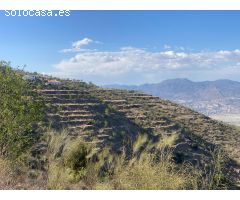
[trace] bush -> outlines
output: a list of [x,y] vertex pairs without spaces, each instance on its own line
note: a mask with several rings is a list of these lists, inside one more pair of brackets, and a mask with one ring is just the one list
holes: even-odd
[[90,163],[89,162],[89,155],[91,154],[90,150],[91,150],[90,146],[79,138],[75,138],[73,141],[68,135],[68,132],[65,130],[58,132],[48,129],[46,133],[44,134],[48,136],[48,145],[49,143],[47,156],[48,164],[48,189],[65,189],[70,188],[72,189],[76,187],[80,180],[84,177],[86,173],[86,169]]
[[89,154],[89,150],[86,145],[85,143],[80,140],[76,140],[78,141],[74,141],[71,145],[66,151],[64,154],[64,162],[65,166],[72,170],[77,171],[81,170],[82,169],[86,168],[87,164],[87,155]]
[[0,103],[0,154],[1,157],[7,157],[10,159],[14,159],[18,157],[26,150],[30,147],[34,139],[33,134],[33,125],[41,120],[42,114],[42,103],[38,99],[37,95],[32,91],[32,89],[28,83],[22,79],[22,72],[13,70],[9,67],[9,63],[4,62],[0,62],[0,90],[1,94]]

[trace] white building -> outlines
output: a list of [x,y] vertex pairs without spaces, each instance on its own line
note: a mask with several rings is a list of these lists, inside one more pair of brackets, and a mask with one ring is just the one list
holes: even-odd
[[35,81],[36,80],[36,76],[30,75],[24,75],[23,78],[24,80],[29,81]]

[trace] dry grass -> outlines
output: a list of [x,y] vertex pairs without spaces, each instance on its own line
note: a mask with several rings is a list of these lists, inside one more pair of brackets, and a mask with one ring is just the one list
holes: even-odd
[[80,189],[79,183],[82,178],[85,174],[87,165],[88,154],[90,154],[90,150],[89,146],[80,139],[69,139],[66,129],[59,133],[52,130],[48,132],[48,137],[49,149],[47,154],[48,160],[48,188],[51,189]]
[[9,162],[3,159],[0,159],[0,169],[1,167],[0,174],[0,189],[10,189],[12,184],[13,184],[13,179],[12,175],[13,173],[11,169],[10,164]]
[[133,152],[135,153],[139,151],[148,141],[148,135],[146,134],[139,134],[139,135],[136,139],[133,145]]
[[226,164],[228,157],[227,159],[226,153],[219,149],[216,149],[211,152],[212,162],[212,169],[210,170],[205,169],[205,173],[201,174],[200,175],[200,171],[196,171],[195,169],[195,176],[199,177],[198,178],[198,189],[214,190],[215,189],[227,189],[229,185],[228,186],[229,182],[226,179],[225,175],[224,174],[224,170],[225,162]]
[[0,190],[5,190],[20,189],[24,189],[29,188],[29,189],[33,188],[33,186],[26,182],[27,172],[27,167],[22,162],[18,161],[11,161],[6,159],[0,158]]
[[140,159],[133,159],[127,162],[123,158],[119,158],[118,162],[115,166],[114,174],[106,181],[101,182],[96,185],[96,189],[120,189],[143,190],[157,190],[178,189],[183,189],[187,187],[188,183],[187,178],[184,174],[179,172],[171,161],[170,155],[166,155],[164,159],[157,163],[154,155],[148,154],[142,154]]
[[[138,157],[134,156],[128,160],[124,153],[118,156],[108,149],[104,149],[100,152],[96,153],[94,149],[80,139],[68,140],[64,132],[60,134],[51,134],[51,138],[49,142],[50,146],[48,177],[48,189],[55,189],[121,189],[144,190],[161,190],[184,189],[217,189],[222,188],[222,183],[223,177],[222,168],[224,161],[221,152],[213,152],[213,160],[214,164],[213,170],[209,173],[203,174],[203,171],[196,169],[190,164],[176,165],[172,158],[173,155],[170,147],[177,138],[175,135],[163,139],[159,144],[157,154],[149,153],[147,145],[145,150]],[[147,141],[145,135],[139,135],[139,137],[133,145],[134,151],[138,151]],[[61,154],[57,157],[52,155],[59,154],[59,148],[62,149]]]
[[[70,139],[66,131],[59,133],[53,131],[49,131],[48,136],[48,141],[49,147],[46,155],[48,160],[47,175],[47,184],[41,188],[56,189],[99,189],[104,190],[115,189],[126,190],[124,189],[139,190],[160,190],[193,189],[225,189],[224,183],[223,168],[225,160],[224,154],[220,151],[216,151],[212,152],[213,168],[210,173],[206,171],[194,168],[191,164],[186,164],[180,165],[175,163],[172,158],[173,155],[170,147],[173,144],[177,137],[173,135],[162,139],[158,146],[154,144],[158,149],[153,153],[149,153],[149,148],[151,145],[147,144],[147,137],[140,134],[133,145],[134,151],[131,159],[123,153],[119,155],[114,154],[111,150],[106,148],[99,152],[96,152],[95,148],[84,142],[80,138]],[[39,184],[31,185],[26,182],[26,168],[23,164],[14,165],[9,161],[0,159],[0,189],[39,189]],[[136,156],[134,152],[140,150],[144,145],[146,149]]]

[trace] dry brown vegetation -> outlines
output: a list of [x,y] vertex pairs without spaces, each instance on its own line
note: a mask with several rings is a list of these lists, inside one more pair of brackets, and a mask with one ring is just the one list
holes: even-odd
[[[67,140],[66,132],[59,134],[52,132],[49,136],[50,141],[49,152],[48,185],[46,186],[50,189],[134,189],[161,189],[217,189],[226,187],[226,185],[222,185],[220,174],[222,175],[223,160],[219,153],[212,155],[216,158],[215,163],[216,167],[210,176],[205,176],[200,169],[195,169],[191,164],[187,163],[180,165],[176,165],[172,158],[173,156],[172,151],[169,147],[169,141],[165,144],[161,143],[155,153],[151,153],[146,150],[142,152],[140,156],[136,157],[127,158],[124,152],[115,156],[110,149],[105,149],[99,152],[95,149],[94,145],[81,141],[83,139]],[[133,145],[139,147],[146,142],[146,138],[141,134]],[[63,150],[59,156],[59,148]],[[66,144],[62,147],[63,141]]]
[[[237,165],[233,162],[239,160],[239,130],[210,119],[193,111],[167,101],[162,100],[156,97],[133,91],[100,89],[94,86],[63,79],[65,85],[61,88],[42,85],[36,90],[46,102],[45,110],[47,115],[45,119],[37,133],[37,137],[30,149],[26,150],[19,158],[11,161],[6,157],[0,159],[0,179],[0,189],[6,189],[229,189],[233,182],[238,181],[240,176]],[[43,84],[46,79],[42,78]]]
[[213,152],[214,166],[211,172],[205,173],[199,168],[195,168],[190,163],[176,164],[173,159],[173,149],[169,147],[173,144],[174,137],[163,140],[157,145],[153,145],[158,148],[153,152],[149,151],[153,144],[148,144],[144,151],[139,154],[139,150],[147,141],[145,136],[140,134],[133,144],[134,148],[132,157],[127,156],[124,151],[115,155],[108,147],[99,151],[96,147],[94,143],[85,142],[80,138],[71,138],[66,130],[59,132],[49,129],[44,138],[48,143],[48,149],[44,156],[46,157],[47,161],[44,169],[45,177],[42,176],[43,171],[37,170],[32,172],[32,176],[28,171],[28,167],[22,163],[13,163],[9,161],[1,159],[0,162],[1,171],[0,176],[1,180],[0,185],[0,189],[116,189],[149,190],[194,189],[224,189],[228,187],[223,174],[224,158],[222,152]]

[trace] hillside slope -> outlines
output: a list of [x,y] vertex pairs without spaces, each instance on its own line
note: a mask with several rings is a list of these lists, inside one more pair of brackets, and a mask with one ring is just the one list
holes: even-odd
[[225,174],[232,180],[239,181],[240,144],[240,135],[239,131],[232,127],[213,120],[203,115],[179,105],[144,93],[132,91],[111,89],[105,89],[93,86],[88,88],[80,86],[76,83],[75,86],[65,86],[61,88],[44,88],[37,90],[48,103],[47,118],[47,123],[51,124],[53,128],[58,129],[67,128],[70,132],[70,137],[80,137],[89,142],[94,143],[99,151],[105,147],[109,147],[115,152],[120,152],[123,148],[130,156],[133,149],[132,144],[140,134],[146,135],[148,139],[143,147],[150,143],[154,145],[163,140],[170,140],[175,156],[174,158],[176,163],[180,163],[189,162],[201,168],[212,163],[213,159],[212,152],[215,146],[218,146],[225,150],[231,159],[228,163]]

